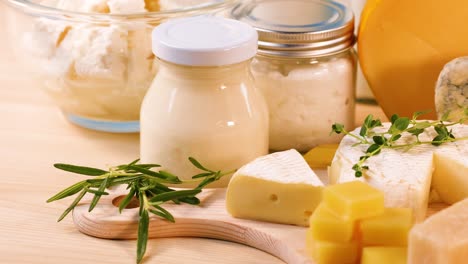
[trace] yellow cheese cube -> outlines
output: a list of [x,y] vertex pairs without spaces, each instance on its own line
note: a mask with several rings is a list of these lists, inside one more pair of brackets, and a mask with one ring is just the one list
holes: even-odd
[[324,145],[320,145],[312,149],[304,155],[304,158],[308,164],[311,168],[326,168],[326,167],[331,165],[334,156],[339,145],[337,144],[326,144]]
[[359,247],[357,242],[355,241],[343,243],[338,243],[325,241],[311,240],[309,237],[306,251],[312,257],[317,264],[353,264],[357,262],[359,258]]
[[407,247],[364,247],[362,254],[361,264],[407,264]]
[[329,209],[344,219],[356,220],[381,214],[384,212],[384,194],[380,191],[361,181],[352,181],[340,184],[332,185],[324,189],[323,196],[323,201]]
[[310,224],[311,236],[316,240],[321,240],[337,242],[348,242],[352,239],[355,228],[355,221],[349,220],[344,220],[334,214],[327,208],[321,203],[316,209],[310,219]]
[[360,227],[362,238],[363,246],[371,245],[369,246],[406,246],[407,244],[409,231],[412,225],[412,210],[409,208],[385,208],[384,214],[365,219],[360,222]]

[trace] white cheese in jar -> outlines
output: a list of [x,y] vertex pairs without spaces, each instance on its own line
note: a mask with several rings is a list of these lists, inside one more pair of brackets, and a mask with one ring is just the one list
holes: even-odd
[[263,92],[268,103],[270,115],[270,150],[277,151],[294,148],[301,152],[305,152],[320,144],[340,142],[340,135],[330,136],[331,126],[335,123],[343,123],[347,129],[352,129],[354,124],[355,81],[356,73],[356,58],[353,46],[355,42],[353,13],[351,9],[340,3],[333,1],[307,0],[266,0],[258,2],[246,2],[233,9],[230,16],[253,25],[259,33],[259,51],[252,64],[252,70],[257,85]]
[[334,58],[329,60],[301,66],[284,64],[280,62],[275,67],[268,62],[257,59],[252,66],[257,86],[264,94],[268,104],[270,113],[270,149],[277,150],[292,148],[304,152],[319,144],[338,142],[341,137],[339,135],[329,136],[333,123],[341,123],[350,128],[354,125],[354,62],[346,58]]

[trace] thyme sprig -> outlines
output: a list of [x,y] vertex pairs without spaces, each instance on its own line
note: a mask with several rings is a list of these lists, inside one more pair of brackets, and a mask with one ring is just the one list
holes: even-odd
[[[111,187],[119,185],[127,185],[128,192],[119,205],[119,211],[121,212],[129,205],[132,200],[137,199],[139,203],[139,215],[136,262],[141,263],[145,254],[148,238],[148,232],[151,213],[170,222],[175,222],[174,216],[168,211],[161,206],[169,201],[178,204],[184,203],[194,205],[200,204],[200,200],[195,196],[201,192],[203,188],[212,183],[233,172],[224,172],[208,169],[194,158],[190,157],[189,160],[191,164],[203,172],[193,176],[191,180],[182,180],[177,176],[163,170],[156,171],[154,168],[162,167],[158,164],[143,164],[139,163],[139,159],[133,161],[128,164],[119,165],[105,170],[95,168],[58,163],[53,165],[55,168],[69,172],[93,177],[74,184],[58,193],[47,200],[48,203],[78,194],[74,200],[58,219],[59,222],[66,217],[79,203],[87,193],[94,195],[89,207],[89,213],[93,210],[99,202],[101,197],[109,194],[106,190]],[[199,183],[194,189],[178,190],[168,187],[167,184],[179,184],[191,182]]]
[[[351,133],[344,128],[344,125],[336,123],[332,125],[332,133],[340,134],[344,134],[354,138],[358,142],[352,146],[364,145],[368,146],[364,155],[360,157],[358,162],[353,165],[353,169],[356,177],[362,177],[364,171],[370,168],[364,163],[372,157],[378,155],[384,149],[402,149],[407,150],[419,145],[430,144],[430,145],[439,146],[445,143],[453,142],[463,140],[468,140],[468,137],[460,138],[455,138],[450,127],[459,124],[464,124],[468,119],[468,111],[464,110],[464,116],[457,121],[453,122],[448,122],[449,113],[445,114],[440,120],[434,121],[418,121],[417,118],[431,111],[415,112],[411,118],[405,117],[401,117],[395,114],[390,118],[391,124],[387,131],[377,133],[376,128],[383,127],[382,123],[380,119],[374,119],[373,115],[368,115],[365,120],[358,134]],[[433,128],[437,134],[431,141],[421,141],[419,136],[429,128]],[[399,139],[405,135],[409,135],[414,137],[413,143],[400,143]]]

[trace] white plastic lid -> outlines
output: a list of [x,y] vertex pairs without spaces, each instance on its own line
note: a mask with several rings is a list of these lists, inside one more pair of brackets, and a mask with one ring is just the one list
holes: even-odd
[[256,30],[248,24],[234,20],[210,16],[199,16],[172,20],[162,24],[154,29],[152,36],[153,43],[152,48],[154,54],[158,57],[163,60],[182,65],[195,66],[220,66],[233,64],[248,60],[256,55],[258,36]]

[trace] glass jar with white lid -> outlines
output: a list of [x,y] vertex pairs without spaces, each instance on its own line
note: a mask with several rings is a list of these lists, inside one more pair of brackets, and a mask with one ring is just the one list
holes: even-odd
[[[256,158],[268,153],[268,111],[262,93],[255,88],[254,81],[249,68],[251,60],[256,55],[257,45],[257,32],[249,25],[233,20],[214,17],[203,16],[170,21],[159,26],[153,31],[153,51],[160,60],[159,70],[143,101],[140,117],[141,131],[141,162],[162,164],[164,169],[186,180],[201,172],[188,162],[188,157],[193,157],[209,168],[225,171],[234,170]],[[226,186],[229,180],[228,176],[210,187],[219,187]],[[179,186],[188,187],[188,184]]]
[[353,46],[355,42],[353,13],[350,8],[338,2],[317,0],[257,0],[238,5],[231,11],[231,17],[252,25],[259,33],[259,48],[258,53],[251,66],[257,86],[264,94],[269,107],[270,125],[270,136],[269,149],[276,151],[294,148],[303,153],[320,144],[337,143],[342,138],[338,135],[330,136],[332,123],[342,123],[349,129],[354,127],[356,67],[357,60]]

